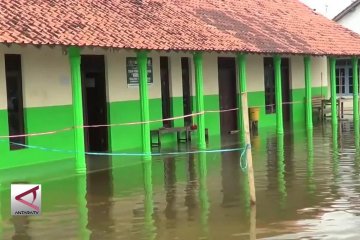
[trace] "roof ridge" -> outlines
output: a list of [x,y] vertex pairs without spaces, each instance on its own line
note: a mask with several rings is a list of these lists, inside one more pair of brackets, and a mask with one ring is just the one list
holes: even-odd
[[357,0],[353,2],[338,14],[333,18],[334,21],[338,21],[340,20],[355,8],[359,5],[360,5],[360,0]]

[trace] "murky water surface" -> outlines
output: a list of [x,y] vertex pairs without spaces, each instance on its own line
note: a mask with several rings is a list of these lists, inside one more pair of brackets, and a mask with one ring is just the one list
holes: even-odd
[[[0,232],[4,239],[164,239],[307,239],[360,239],[360,151],[358,135],[355,138],[352,123],[343,122],[336,138],[329,125],[319,126],[314,131],[313,137],[308,138],[306,132],[286,133],[283,138],[264,133],[252,138],[252,145],[256,184],[257,206],[252,208],[249,203],[249,194],[246,174],[240,169],[240,152],[211,153],[156,157],[149,163],[144,163],[135,157],[93,158],[88,160],[88,174],[79,176],[70,171],[59,174],[49,174],[45,177],[34,176],[26,182],[42,183],[42,216],[14,217],[10,216],[9,183],[2,183],[1,200],[2,222]],[[235,147],[237,142],[227,141],[224,147]]]

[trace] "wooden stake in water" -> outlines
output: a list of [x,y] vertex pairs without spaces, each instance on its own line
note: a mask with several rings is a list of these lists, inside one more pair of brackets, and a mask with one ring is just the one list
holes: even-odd
[[[248,169],[248,176],[250,195],[250,200],[252,204],[255,204],[256,202],[255,186],[254,179],[254,175],[252,159],[252,152],[251,147],[247,147],[246,150],[246,154]],[[248,107],[247,96],[247,92],[243,92],[245,93],[241,93],[242,101],[242,105],[243,119],[245,135],[245,142],[246,146],[250,145],[250,133],[249,124]]]

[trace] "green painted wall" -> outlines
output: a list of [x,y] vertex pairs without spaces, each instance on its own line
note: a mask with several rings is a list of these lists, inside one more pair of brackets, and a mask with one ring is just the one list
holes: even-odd
[[[57,107],[34,108],[25,109],[25,128],[27,133],[43,132],[67,128],[73,126],[72,107],[70,106],[55,106]],[[45,151],[36,149],[28,149],[14,150],[10,151],[8,139],[0,140],[1,151],[0,169],[4,169],[45,162],[53,160],[58,160],[67,158],[71,158],[73,154],[49,151]],[[48,148],[68,150],[74,151],[74,135],[72,130],[55,134],[40,136],[28,137],[26,141],[27,145],[38,146]],[[0,111],[0,120],[1,118],[0,131],[0,135],[8,135],[7,115],[6,111]]]
[[[66,128],[73,125],[73,113],[71,106],[55,106],[57,107],[33,108],[29,108],[25,110],[26,129],[28,133],[49,131]],[[9,151],[8,139],[0,139],[0,169],[4,169],[45,162],[63,159],[72,159],[74,154],[39,150],[35,149],[26,149],[13,151]],[[110,129],[110,144],[112,151],[118,151],[141,152],[141,130],[140,125],[128,125],[126,126],[115,126]],[[134,101],[114,102],[109,105],[109,121],[113,124],[136,122],[140,121],[140,102],[135,100]],[[51,135],[32,137],[28,137],[27,144],[49,148],[74,151],[74,134],[72,130]],[[260,106],[260,116],[259,129],[265,129],[276,125],[275,114],[265,114],[265,99],[264,92],[249,92],[249,107]],[[292,100],[299,103],[294,104],[292,108],[292,123],[297,126],[304,126],[305,122],[305,107],[304,105],[305,89],[292,89]],[[220,146],[220,113],[206,113],[205,118],[206,127],[209,129],[210,141],[212,146]],[[150,99],[150,120],[157,120],[162,118],[161,103],[161,99]],[[219,95],[205,95],[205,110],[219,110]],[[182,97],[172,98],[172,112],[174,116],[179,116],[183,115]],[[3,109],[0,113],[0,135],[8,135],[7,114]],[[165,147],[173,147],[173,143],[176,139],[175,134],[168,134],[162,139]],[[312,89],[313,96],[327,93],[327,87],[317,87]],[[162,122],[150,123],[151,129],[156,129],[162,126]],[[174,126],[183,126],[184,122],[182,119],[174,121]],[[193,143],[196,143],[196,135],[194,132],[193,137]]]

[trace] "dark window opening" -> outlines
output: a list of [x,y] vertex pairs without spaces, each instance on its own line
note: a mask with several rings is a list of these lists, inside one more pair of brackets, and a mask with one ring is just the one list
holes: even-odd
[[265,94],[265,105],[266,114],[269,114],[276,113],[275,91],[275,74],[274,69],[273,58],[264,58],[264,74]]
[[[191,104],[192,106],[191,95],[191,84],[190,65],[189,58],[185,57],[181,57],[182,77],[183,97],[183,107],[184,115],[189,115],[192,113],[192,109]],[[184,126],[188,126],[192,125],[192,117],[190,116],[184,118]]]
[[[170,79],[169,62],[168,57],[160,57],[160,65],[161,85],[162,105],[162,115],[163,119],[166,119],[171,118],[172,114],[171,109],[170,86]],[[164,120],[163,122],[163,126],[166,127],[172,127],[173,125],[173,121],[171,120]]]
[[[21,135],[25,134],[24,119],[23,99],[22,88],[22,76],[21,59],[21,55],[13,54],[5,54],[5,68],[6,82],[7,98],[8,112],[9,134],[12,136],[17,135]],[[20,137],[10,138],[10,149],[13,150],[21,149],[25,148],[24,143],[25,145],[26,139],[24,135]]]

